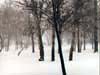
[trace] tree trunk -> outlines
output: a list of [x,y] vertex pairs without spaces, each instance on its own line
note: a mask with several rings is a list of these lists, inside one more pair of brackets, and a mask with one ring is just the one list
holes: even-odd
[[35,51],[34,44],[34,36],[33,32],[31,36],[32,46],[32,53],[36,52]]
[[60,36],[58,30],[56,26],[58,25],[55,23],[55,29],[57,37],[58,44],[58,48],[60,57],[62,69],[63,75],[66,75],[65,65],[64,62],[63,55],[62,51],[61,42]]
[[97,28],[95,28],[94,31],[94,52],[98,52],[98,37]]
[[[56,5],[56,1],[55,3],[56,0],[53,0],[52,0],[53,14],[53,19],[55,31],[57,36],[58,46],[59,54],[61,63],[62,71],[63,75],[66,75],[66,71],[63,57],[62,48],[61,44],[61,40],[58,27],[56,27],[60,24],[58,24],[58,20],[56,20],[60,18],[57,18],[61,15],[58,15],[59,11],[59,6],[60,6],[59,3],[60,5],[59,0],[58,1],[57,5]],[[58,6],[58,7],[55,7],[57,6]]]
[[98,32],[97,19],[97,0],[94,0],[94,18],[95,22],[94,31],[94,52],[98,52]]
[[73,59],[73,52],[75,49],[74,45],[75,47],[75,32],[72,32],[72,39],[70,51],[69,56],[69,61],[72,61]]
[[[58,28],[59,34],[61,41],[61,47],[62,45],[62,26],[60,22],[59,23]],[[59,54],[59,49],[58,52]]]
[[86,35],[84,31],[84,50],[86,50]]
[[92,49],[94,49],[94,34],[92,32],[92,40],[91,41],[92,45]]
[[80,43],[80,49],[82,52],[82,42],[83,44],[82,40],[83,41],[82,37],[82,33],[81,31]]
[[9,51],[10,41],[10,36],[8,34],[7,42],[7,46],[6,51]]
[[0,52],[1,52],[4,46],[2,36],[0,34],[0,46],[1,44]]
[[81,52],[80,45],[80,35],[79,24],[78,27],[77,35],[78,43],[78,52],[80,53]]
[[40,57],[39,61],[44,61],[44,51],[42,38],[40,25],[39,21],[37,19],[37,24],[38,36],[38,40],[40,53]]
[[52,30],[52,48],[51,52],[52,50],[51,55],[51,61],[55,61],[55,32],[53,27]]
[[73,51],[76,51],[76,32],[73,33],[74,34],[75,33],[74,38],[75,36],[74,42],[74,46]]

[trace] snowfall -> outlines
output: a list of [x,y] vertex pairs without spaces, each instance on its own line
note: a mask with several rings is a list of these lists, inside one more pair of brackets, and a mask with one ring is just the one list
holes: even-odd
[[[39,51],[38,46],[35,46],[35,51],[34,55],[31,50],[31,46],[23,51],[22,52],[19,57],[18,55],[17,55],[20,49],[19,50],[15,50],[15,46],[14,48],[13,44],[10,48],[9,52],[2,51],[0,54],[0,75],[62,75],[61,63],[60,62],[59,55],[56,47],[56,55],[55,62],[51,62],[51,46],[47,46],[47,45],[44,46],[45,56],[45,61],[41,61],[41,62],[38,61],[39,57]],[[69,51],[70,45],[64,46],[63,47],[63,53],[65,64],[66,71],[67,75],[99,75],[99,53],[94,53],[92,49],[91,50],[91,45],[88,44],[86,50],[82,50],[82,53],[77,53],[77,51],[74,51],[73,61],[69,61],[68,59],[69,55]],[[100,51],[100,46],[99,49]]]

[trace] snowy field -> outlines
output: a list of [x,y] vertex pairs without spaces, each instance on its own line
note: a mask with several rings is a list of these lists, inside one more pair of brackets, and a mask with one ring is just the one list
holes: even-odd
[[[36,51],[33,55],[31,52],[31,47],[23,51],[20,56],[17,56],[18,51],[16,49],[16,52],[13,46],[11,47],[9,52],[1,52],[0,55],[0,75],[62,75],[61,65],[60,64],[58,52],[56,50],[56,60],[55,62],[51,62],[51,61],[50,57],[51,58],[50,54],[51,55],[50,51],[51,51],[49,46],[46,46],[44,47],[45,51],[45,61],[39,62],[38,60],[39,56],[39,52],[37,47],[36,46]],[[82,53],[80,53],[74,52],[74,57],[73,61],[68,61],[69,51],[69,45],[67,50],[64,46],[63,49],[64,57],[66,68],[67,75],[99,75],[99,53],[95,53],[94,55],[93,50],[89,49],[91,47],[87,46],[87,50],[85,52],[84,49]]]

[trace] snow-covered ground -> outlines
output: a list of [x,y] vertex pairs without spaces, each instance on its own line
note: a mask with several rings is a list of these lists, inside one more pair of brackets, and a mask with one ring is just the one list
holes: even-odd
[[[9,52],[1,52],[0,55],[0,75],[62,75],[61,64],[60,66],[59,55],[57,51],[56,52],[56,60],[55,62],[51,62],[50,57],[51,59],[51,52],[50,47],[46,46],[44,47],[45,51],[45,61],[39,62],[38,60],[39,56],[39,52],[38,48],[34,49],[37,51],[33,54],[31,52],[31,47],[26,50],[23,51],[20,56],[17,56],[18,51],[15,51],[13,46],[12,46]],[[89,49],[90,47],[88,46],[89,48],[86,48],[89,50],[84,51],[81,53],[74,52],[74,57],[73,61],[68,61],[69,52],[68,50],[70,46],[66,46],[68,47],[63,47],[64,58],[65,62],[67,75],[99,75],[99,53],[95,53],[94,55],[93,50]]]

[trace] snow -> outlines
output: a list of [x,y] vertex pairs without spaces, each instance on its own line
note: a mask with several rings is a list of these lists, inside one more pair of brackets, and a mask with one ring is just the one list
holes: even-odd
[[[60,65],[59,55],[56,47],[56,60],[55,62],[51,62],[51,55],[50,57],[51,53],[50,46],[46,46],[44,47],[45,51],[45,61],[40,62],[38,61],[39,55],[39,51],[37,47],[38,46],[34,46],[36,47],[36,51],[33,55],[31,52],[31,46],[26,50],[23,51],[20,56],[17,56],[18,50],[14,50],[14,47],[13,46],[11,47],[9,52],[6,52],[4,51],[0,53],[0,75],[62,75],[61,64]],[[94,50],[88,49],[92,47],[90,47],[86,48],[89,50],[83,50],[83,52],[81,53],[74,52],[74,56],[72,57],[74,57],[73,61],[68,61],[69,52],[69,48],[70,46],[65,47],[64,45],[63,49],[65,64],[67,75],[99,75],[99,53],[93,53],[93,51]]]

